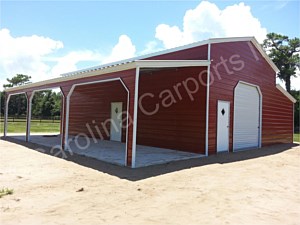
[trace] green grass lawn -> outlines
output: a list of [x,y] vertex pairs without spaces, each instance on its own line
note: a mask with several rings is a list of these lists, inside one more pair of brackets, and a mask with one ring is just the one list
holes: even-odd
[[[31,123],[31,131],[32,133],[36,132],[43,133],[55,133],[55,132],[59,133],[60,131],[60,123],[56,121],[54,124],[52,121],[53,120],[32,120]],[[8,133],[25,133],[26,131],[26,121],[19,121],[15,122],[9,121],[8,124]],[[300,142],[300,135],[299,133],[295,133],[294,136],[294,142]],[[0,132],[3,132],[3,123],[1,126]]]
[[[55,133],[55,132],[59,133],[60,131],[60,123],[56,122],[54,123],[51,121],[44,121],[40,122],[39,120],[35,121],[31,121],[31,128],[30,130],[33,134],[34,132],[51,133]],[[23,122],[17,121],[19,122],[8,122],[8,133],[25,133],[26,131],[26,122],[21,121]],[[3,128],[0,129],[3,130]]]

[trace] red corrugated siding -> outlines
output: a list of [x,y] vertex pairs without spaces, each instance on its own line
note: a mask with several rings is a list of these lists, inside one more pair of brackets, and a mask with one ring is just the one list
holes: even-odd
[[157,56],[146,58],[148,60],[207,60],[208,45],[204,45],[202,46],[196,47],[188,49],[183,50],[176,52],[169,53]]
[[[156,98],[146,98],[142,105],[148,110],[154,107],[156,103],[160,104],[160,109],[157,114],[150,116],[145,115],[140,109],[138,113],[138,127],[137,144],[181,150],[200,153],[204,153],[205,145],[205,114],[206,88],[201,86],[198,80],[198,74],[206,68],[191,68],[171,69],[152,72],[150,74],[146,72],[141,72],[140,79],[140,96],[147,92],[154,94]],[[127,93],[118,81],[102,83],[76,87],[71,98],[69,128],[69,133],[73,135],[80,133],[84,133],[91,137],[86,125],[87,122],[92,129],[95,136],[99,138],[98,132],[94,128],[97,124],[104,139],[109,139],[101,123],[110,118],[110,102],[123,102],[123,110],[126,110],[127,98]],[[196,99],[192,102],[182,84],[179,89],[182,100],[179,99],[174,90],[173,86],[186,80],[188,78],[194,78],[199,83],[199,91],[192,96]],[[171,90],[178,103],[166,108],[161,105],[162,101],[158,96],[160,92],[167,89]],[[126,132],[124,128],[122,138],[125,142]],[[109,123],[106,128],[109,132]],[[191,90],[193,85],[189,83]]]
[[[262,99],[263,103],[262,110],[262,145],[277,143],[281,143],[292,142],[293,124],[293,120],[292,113],[293,103],[278,90],[275,86],[275,73],[266,61],[250,42],[237,42],[233,43],[226,43],[212,44],[211,49],[211,57],[213,61],[211,66],[211,70],[214,81],[210,88],[209,126],[209,153],[212,154],[216,152],[216,136],[217,116],[216,112],[217,108],[217,100],[223,100],[230,101],[231,110],[230,121],[230,148],[232,151],[232,147],[234,100],[234,88],[240,80],[257,85],[260,87],[263,96]],[[216,66],[221,62],[222,58],[226,62],[227,68],[222,65]],[[244,68],[240,63],[236,60],[242,60],[244,64]],[[255,53],[253,54],[249,45],[253,47]],[[227,69],[234,74],[228,74]],[[234,55],[234,58],[230,58]],[[233,61],[237,64],[232,63]]]
[[274,88],[274,89],[266,91],[263,97],[264,104],[263,105],[262,136],[262,142],[263,146],[269,145],[277,143],[289,143],[293,142],[293,105],[290,100],[286,99],[288,98],[282,94],[279,90]]
[[[126,71],[118,72],[86,78],[82,78],[77,80],[68,81],[60,83],[62,90],[66,96],[69,92],[73,84],[78,84],[88,82],[97,81],[120,77],[126,86],[130,93],[129,96],[129,114],[133,115],[134,88],[135,86],[135,70],[128,70]],[[84,105],[88,104],[87,106],[88,110],[92,113],[100,113],[96,108],[92,106],[87,103],[89,99],[83,98],[81,102],[76,102],[75,98],[71,97],[70,112],[70,123],[69,130],[70,134],[75,134],[80,131],[87,132],[85,125],[86,122],[90,123],[94,115],[89,115],[85,113],[86,118],[85,119],[81,113]],[[94,95],[93,100],[95,100],[95,104],[101,102],[100,97],[100,93],[103,98],[103,90],[97,90],[96,86],[101,84],[92,84],[87,86],[79,86],[75,88],[74,96],[78,95],[78,93],[80,97],[80,92],[84,93],[88,95],[89,86],[96,92],[96,96],[90,92],[89,94]],[[133,125],[132,123],[128,125],[127,159],[127,165],[131,166],[132,148],[132,135]],[[111,94],[112,98],[119,101],[120,98],[123,98],[123,95],[119,93],[120,89],[123,94],[125,90],[118,88],[121,87],[116,84],[115,89],[110,89],[108,86],[112,83],[102,83],[107,91]],[[107,103],[106,108],[102,118],[106,118],[110,113],[110,107],[108,113]],[[78,129],[78,125],[75,124],[77,119],[80,125],[81,129]],[[105,101],[107,102],[109,96],[105,96]],[[126,110],[127,103],[122,107]],[[124,134],[124,130],[122,140],[125,140]],[[75,123],[71,121],[75,119]],[[126,102],[127,100],[127,93],[126,95]]]
[[[202,67],[186,68],[162,70],[160,71],[150,73],[141,73],[140,77],[139,96],[141,96],[145,93],[152,93],[155,97],[145,97],[141,105],[149,112],[154,110],[157,104],[159,104],[159,110],[153,116],[145,115],[140,109],[138,113],[138,129],[137,140],[138,144],[142,144],[151,146],[167,148],[198,153],[205,153],[205,117],[206,95],[206,87],[201,86],[198,80],[198,74],[207,68]],[[187,92],[182,85],[178,88],[182,101],[175,91],[173,87],[177,84],[184,82],[188,78],[193,79],[198,83],[199,87],[197,92],[193,94],[194,100],[191,100]],[[170,92],[176,101],[177,102],[168,107],[164,107],[161,100],[168,94],[164,94],[162,98],[159,98],[159,94],[164,90],[170,90]],[[193,89],[193,85],[190,81],[187,86],[192,90]]]
[[[110,123],[108,122],[111,117],[111,102],[123,102],[123,111],[127,111],[127,93],[120,81],[113,81],[113,82],[93,84],[89,85],[79,86],[75,88],[71,98],[70,105],[69,132],[72,136],[80,133],[84,133],[90,137],[92,137],[87,127],[87,123],[89,125],[93,133],[96,138],[104,138],[105,140],[109,140],[110,128]],[[126,142],[126,122],[122,131],[122,142]],[[126,121],[126,116],[127,115],[123,114],[123,121],[127,122]],[[95,129],[96,125],[99,129],[101,134]]]

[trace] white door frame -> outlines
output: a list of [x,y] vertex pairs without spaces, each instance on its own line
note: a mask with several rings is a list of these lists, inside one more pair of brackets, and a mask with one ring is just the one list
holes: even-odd
[[[4,127],[3,136],[6,137],[7,137],[8,129],[8,108],[11,96],[19,95],[23,95],[24,94],[26,98],[26,119],[27,117],[28,119],[28,114],[27,116],[28,110],[28,98],[26,92],[16,92],[18,93],[7,94],[7,97],[5,101],[7,101],[3,104],[5,104],[4,119]],[[26,126],[26,130],[25,132],[27,133],[28,126],[27,128]],[[26,139],[26,133],[25,135],[25,141]],[[27,122],[27,118],[26,121],[26,125],[28,121]]]
[[[259,94],[259,126],[258,143],[258,147],[261,148],[262,144],[262,100],[263,96],[260,87],[257,85],[242,81],[239,81],[235,87],[234,90],[234,102],[235,102],[236,96],[236,88],[239,84],[243,84],[251,86],[256,88]],[[241,151],[242,150],[237,150],[234,148],[235,138],[234,133],[235,126],[234,126],[236,122],[235,115],[234,116],[235,111],[234,109],[233,114],[233,148],[233,152]],[[235,103],[234,104],[235,107]]]
[[[222,152],[229,152],[230,138],[230,101],[220,100],[218,100],[217,103],[217,139],[216,137],[217,143],[217,153]],[[218,128],[219,116],[218,112],[219,110],[219,103],[222,103],[220,102],[227,103],[228,105],[228,116],[227,114],[228,118],[228,143],[227,150],[223,151],[218,151],[218,130],[219,126]]]
[[[33,90],[31,96],[29,100],[29,113],[28,132],[27,130],[28,136],[28,142],[30,141],[31,133],[30,135],[31,125],[32,108],[32,106],[33,98],[36,92],[51,91],[54,89],[59,89],[63,97],[65,96],[60,86],[54,86],[56,87],[49,88],[45,88]],[[60,131],[61,139],[61,147],[63,140],[62,133]],[[61,117],[60,123],[60,127],[62,122],[63,125],[63,117]],[[63,104],[64,104],[64,100],[60,103]],[[61,115],[63,115],[62,113],[61,111]]]

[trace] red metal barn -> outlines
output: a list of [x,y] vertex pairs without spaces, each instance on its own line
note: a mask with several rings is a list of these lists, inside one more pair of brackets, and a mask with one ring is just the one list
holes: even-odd
[[[7,89],[6,112],[6,121],[10,96],[23,93],[27,96],[28,104],[26,141],[30,141],[30,128],[32,99],[35,92],[59,87],[63,95],[61,125],[61,145],[63,149],[69,149],[71,137],[78,135],[86,135],[92,139],[123,143],[125,165],[135,167],[138,162],[139,146],[149,146],[158,151],[162,149],[168,149],[194,153],[205,156],[220,152],[236,151],[260,147],[277,143],[293,143],[293,107],[296,100],[282,88],[276,84],[276,74],[278,70],[253,37],[212,39],[148,55],[77,71],[65,74],[58,78]],[[8,135],[6,122],[4,136]],[[149,153],[148,158],[153,157]]]

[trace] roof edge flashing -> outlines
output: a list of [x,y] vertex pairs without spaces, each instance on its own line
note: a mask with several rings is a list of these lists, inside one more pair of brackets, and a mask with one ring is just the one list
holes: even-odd
[[292,95],[283,88],[280,84],[276,84],[276,88],[283,94],[291,101],[294,103],[298,102],[297,101]]

